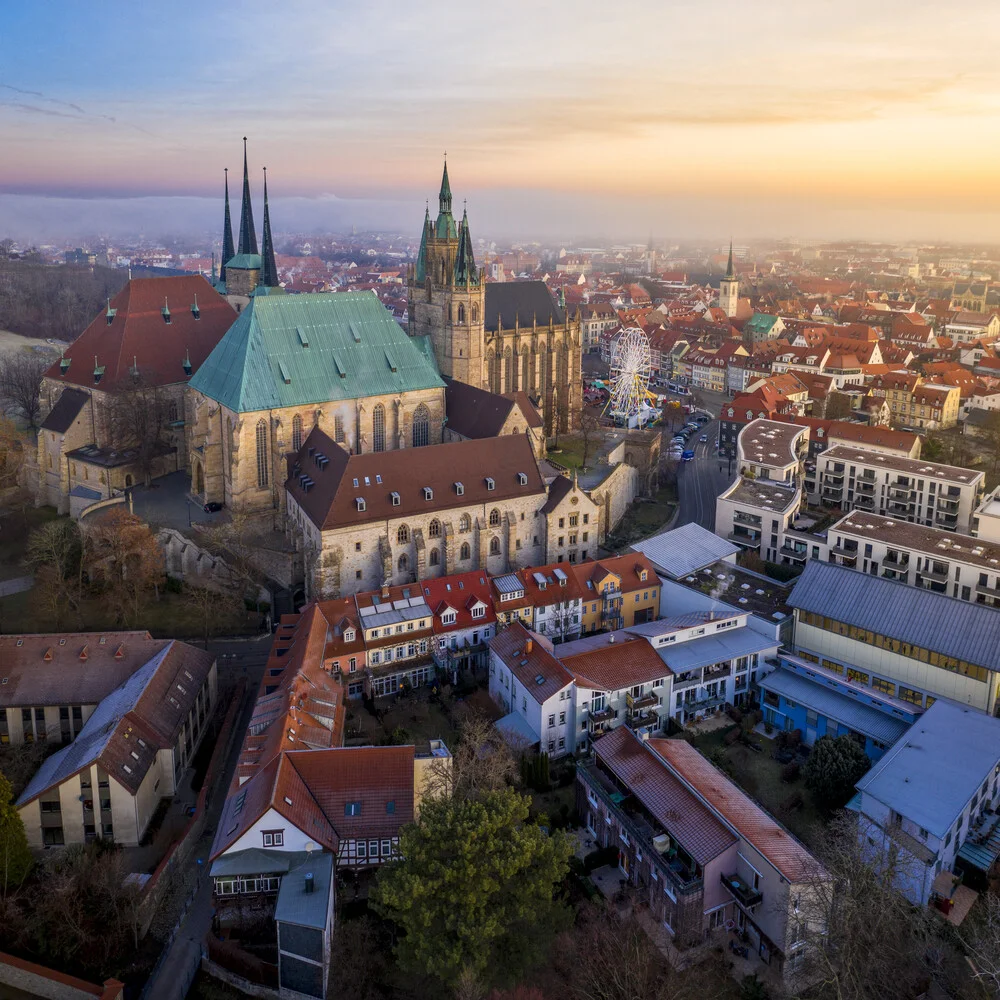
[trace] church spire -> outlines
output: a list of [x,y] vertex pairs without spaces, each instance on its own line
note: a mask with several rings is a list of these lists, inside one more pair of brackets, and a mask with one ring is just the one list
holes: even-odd
[[439,213],[451,213],[452,209],[452,196],[447,167],[447,162],[445,158],[442,179],[439,195]]
[[464,210],[458,233],[459,239],[459,245],[454,268],[454,281],[456,285],[473,284],[478,284],[478,273],[475,262],[467,214],[467,210]]
[[258,246],[254,226],[248,174],[246,144],[248,139],[243,136],[244,148],[244,163],[242,204],[238,253],[243,254],[258,254]]
[[452,212],[452,195],[448,173],[446,160],[445,160],[439,196],[439,212],[435,226],[435,236],[440,239],[455,239],[458,235],[454,218]]
[[[226,264],[235,254],[232,230],[228,183],[228,168],[225,168],[225,201],[224,224],[220,278],[221,282],[225,283],[226,273]],[[213,256],[213,272],[214,270],[214,254]]]
[[278,288],[279,284],[274,251],[269,214],[266,173],[266,166],[264,172],[264,208],[262,242],[261,254],[262,260],[260,279],[260,284],[265,287]]
[[735,278],[733,258],[733,244],[731,238],[730,244],[727,269],[725,277],[731,279]]
[[427,235],[431,224],[429,216],[429,204],[425,208],[425,217],[423,225],[420,246],[416,263],[415,274],[415,280],[422,285],[426,279],[427,251]]

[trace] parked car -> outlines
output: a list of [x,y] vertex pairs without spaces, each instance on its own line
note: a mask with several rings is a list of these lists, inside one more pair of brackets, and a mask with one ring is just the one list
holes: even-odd
[[221,511],[224,505],[223,503],[216,501],[212,501],[204,504],[203,510],[208,513],[213,513]]

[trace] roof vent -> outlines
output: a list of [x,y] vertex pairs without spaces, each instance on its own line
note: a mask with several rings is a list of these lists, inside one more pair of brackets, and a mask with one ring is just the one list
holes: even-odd
[[522,486],[526,486],[528,483],[528,475],[520,471],[517,475],[519,484]]
[[423,489],[423,494],[425,501],[429,501],[433,499],[433,488],[426,486]]
[[303,327],[296,327],[296,332],[302,346],[305,347],[309,347],[309,341],[308,336],[302,328]]
[[66,374],[70,367],[71,359],[63,355],[60,360],[60,370],[62,375]]
[[464,495],[464,484],[460,482],[455,482],[454,485],[456,494],[460,496]]
[[200,309],[197,302],[197,297],[195,294],[194,301],[191,306],[191,311],[192,315],[195,320],[200,320]]
[[401,499],[400,498],[400,494],[394,491],[390,494],[391,498],[392,506],[400,506]]
[[488,491],[493,491],[495,488],[495,480],[491,477],[485,477],[485,481],[486,487]]
[[[535,678],[535,683],[540,686],[545,683],[545,679],[542,674],[538,674]],[[522,661],[522,666],[528,662],[526,661]]]
[[306,873],[304,877],[304,892],[311,895],[314,891],[314,878],[313,873]]
[[164,306],[161,312],[163,317],[164,322],[167,324],[171,324],[171,316],[168,305],[167,299],[165,296]]
[[107,325],[111,326],[116,315],[117,311],[110,306],[110,298],[108,298],[107,303],[106,319]]
[[95,365],[93,373],[94,381],[95,385],[99,384],[105,372],[105,366],[99,366],[97,357],[95,354]]
[[186,349],[184,359],[182,362],[182,366],[186,376],[191,376],[193,368],[190,358],[188,349]]
[[360,512],[364,512],[366,509],[366,502],[363,498],[359,497],[355,500],[357,511]]

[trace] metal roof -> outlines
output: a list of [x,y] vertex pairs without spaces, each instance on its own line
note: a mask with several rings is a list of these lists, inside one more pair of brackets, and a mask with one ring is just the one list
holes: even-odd
[[752,653],[776,649],[778,644],[776,640],[747,627],[741,627],[725,633],[697,638],[674,645],[657,646],[656,652],[675,674]]
[[631,545],[633,550],[646,556],[658,570],[675,579],[683,577],[739,552],[739,547],[721,538],[694,521],[678,528],[661,533]]
[[367,292],[254,297],[191,379],[189,385],[238,413],[445,387],[430,354],[405,333],[374,294]]
[[512,745],[526,744],[530,746],[540,742],[540,736],[534,732],[527,720],[516,712],[512,711],[494,723],[496,727]]
[[[282,878],[275,907],[275,921],[325,930],[331,915],[331,895],[333,891],[333,855],[328,852],[314,855],[289,872]],[[306,891],[306,875],[312,875],[312,891]]]
[[524,582],[515,574],[509,574],[501,577],[495,577],[493,581],[495,586],[499,593],[515,593],[524,590]]
[[994,670],[1000,670],[1000,620],[995,609],[956,599],[817,560],[810,560],[797,581],[788,600],[789,606],[818,614]]
[[908,729],[908,722],[891,716],[869,705],[861,704],[846,694],[787,670],[780,668],[757,680],[761,690],[771,691],[886,745],[894,744]]
[[1000,763],[1000,721],[984,713],[940,698],[912,725],[906,734],[855,786],[866,796],[870,796],[937,837],[943,838],[980,788],[992,779],[995,769]]
[[251,848],[222,855],[212,863],[210,873],[211,877],[220,877],[242,875],[281,875],[310,858],[310,853],[303,851],[291,851],[257,848]]

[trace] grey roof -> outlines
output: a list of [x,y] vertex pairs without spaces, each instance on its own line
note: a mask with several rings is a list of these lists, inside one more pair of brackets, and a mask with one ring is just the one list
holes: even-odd
[[366,629],[402,623],[422,617],[431,617],[431,611],[423,597],[412,597],[412,598],[381,602],[359,608],[362,627]]
[[514,593],[524,590],[524,583],[516,574],[509,574],[504,576],[494,578],[493,582],[498,592],[502,594]]
[[[275,918],[276,922],[293,924],[325,930],[330,917],[331,897],[333,890],[334,855],[324,852],[311,857],[287,873],[282,879],[275,907]],[[305,876],[310,873],[313,878],[313,892],[305,892]]]
[[310,852],[300,851],[288,851],[258,848],[250,848],[228,854],[224,854],[214,861],[209,874],[214,877],[245,875],[282,875],[310,858]]
[[796,583],[787,602],[794,608],[818,614],[994,670],[1000,670],[1000,617],[995,609],[956,599],[817,560],[810,560]]
[[89,398],[89,394],[80,390],[69,388],[65,388],[41,425],[41,429],[63,434],[72,424]]
[[531,327],[534,321],[540,326],[548,324],[550,320],[555,324],[563,324],[564,317],[547,285],[542,281],[489,282],[485,287],[484,326],[487,331],[496,331],[500,325],[503,329],[513,329],[517,323],[522,327]]
[[[68,745],[47,758],[38,769],[18,800],[19,806],[60,784],[97,760],[108,745],[123,717],[134,709],[140,697],[173,645],[171,641],[146,663],[99,703],[75,739]],[[119,780],[117,775],[110,774],[115,780]]]
[[694,521],[678,528],[661,533],[631,545],[632,549],[643,554],[653,563],[657,570],[675,579],[683,577],[739,552],[739,547],[721,538]]
[[69,496],[86,499],[97,501],[102,498],[102,494],[98,491],[88,487],[79,484],[70,491]]
[[675,674],[730,659],[776,648],[778,641],[746,627],[716,635],[703,637],[683,642],[675,646],[666,645],[656,647],[656,652]]
[[539,735],[533,731],[530,725],[524,717],[513,711],[493,723],[495,727],[503,734],[505,738],[515,746],[522,744],[532,745],[541,741]]
[[1000,720],[981,712],[940,698],[912,725],[906,734],[857,784],[857,788],[938,837],[944,837],[981,786],[991,778],[1000,760]]
[[859,703],[848,695],[818,682],[780,668],[757,680],[759,687],[785,697],[886,745],[894,744],[907,730],[908,722],[891,716],[869,705]]

